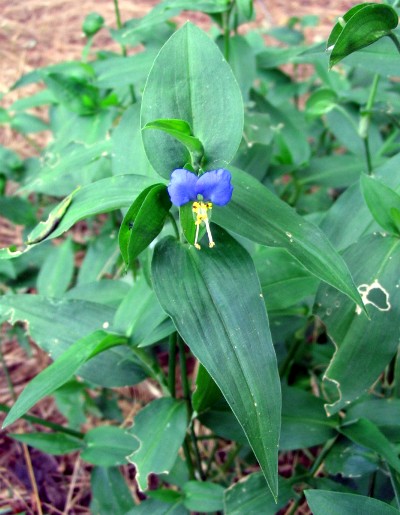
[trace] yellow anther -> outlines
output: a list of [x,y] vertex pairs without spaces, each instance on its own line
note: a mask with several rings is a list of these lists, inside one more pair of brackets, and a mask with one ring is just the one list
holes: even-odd
[[215,242],[213,240],[210,228],[208,215],[208,211],[212,209],[212,203],[210,202],[194,201],[192,207],[192,211],[196,216],[195,223],[196,229],[194,246],[198,249],[201,248],[198,242],[199,230],[200,224],[204,223],[209,241],[209,247],[211,248],[215,246]]

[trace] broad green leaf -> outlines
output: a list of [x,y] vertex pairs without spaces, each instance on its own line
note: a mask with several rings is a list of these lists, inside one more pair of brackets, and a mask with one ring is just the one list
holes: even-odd
[[324,401],[316,397],[311,394],[297,388],[283,386],[282,391],[282,424],[280,444],[280,450],[286,450],[301,449],[306,447],[310,447],[324,443],[336,434],[335,428],[338,423],[337,418],[328,418],[324,410]]
[[35,210],[32,204],[27,200],[20,197],[14,196],[12,197],[0,196],[0,212],[2,217],[6,218],[16,224],[23,225],[32,225],[36,223],[36,219]]
[[50,297],[60,297],[64,294],[71,282],[74,270],[74,255],[72,241],[69,239],[51,250],[43,264],[38,275],[37,282],[37,289],[39,294]]
[[49,214],[47,220],[38,224],[32,232],[28,235],[27,240],[27,244],[30,245],[37,243],[47,238],[51,233],[59,224],[62,218],[63,218],[71,204],[73,198],[78,190],[76,190],[62,200]]
[[341,188],[349,186],[355,182],[359,178],[361,173],[365,170],[365,163],[361,161],[359,157],[350,154],[344,155],[333,155],[318,157],[313,157],[310,161],[307,167],[297,172],[297,179],[300,185],[305,186],[314,186],[312,185],[326,186],[332,188]]
[[[98,329],[110,327],[115,313],[115,309],[97,303],[78,300],[50,299],[38,295],[21,294],[0,296],[0,317],[14,325],[16,321],[24,321],[27,325],[29,334],[38,345],[55,359],[62,355],[68,348],[78,340],[89,335]],[[134,359],[128,347],[120,346],[108,350],[95,357],[79,369],[79,375],[85,379],[96,384],[110,387],[136,384],[147,377],[143,369]]]
[[366,3],[359,6],[348,13],[349,17],[343,16],[345,25],[339,33],[340,23],[336,25],[333,32],[328,40],[328,50],[333,44],[333,49],[330,56],[330,68],[336,64],[346,56],[375,42],[381,38],[390,34],[392,30],[396,28],[398,23],[398,17],[396,11],[391,6],[374,3]]
[[106,274],[110,272],[119,255],[119,250],[115,231],[103,230],[103,233],[95,236],[89,245],[82,263],[78,270],[77,283],[79,285],[89,284],[99,280]]
[[83,448],[84,446],[82,439],[76,438],[68,434],[60,432],[42,433],[8,433],[7,436],[24,443],[45,453],[53,455],[63,455]]
[[[247,102],[249,98],[249,92],[256,77],[256,58],[252,48],[243,36],[236,34],[229,39],[229,63],[235,76],[241,90],[244,102]],[[225,42],[222,36],[219,41],[221,52]]]
[[247,174],[231,167],[234,189],[231,202],[220,209],[217,205],[213,210],[213,219],[216,223],[233,232],[266,246],[283,247],[307,269],[314,275],[343,292],[360,305],[361,300],[345,263],[329,242],[325,235],[320,229],[297,214],[294,210],[261,184]]
[[133,203],[127,212],[123,220],[119,233],[119,244],[124,261],[127,267],[131,267],[136,258],[154,239],[162,230],[166,218],[172,205],[165,184],[155,184],[144,190]]
[[224,513],[227,515],[260,514],[267,515],[274,515],[287,504],[290,499],[295,496],[289,482],[285,479],[279,478],[279,494],[277,504],[268,490],[264,476],[258,472],[249,475],[245,477],[225,490],[224,501]]
[[144,149],[140,124],[140,104],[136,103],[128,108],[123,114],[118,125],[114,130],[112,134],[112,173],[115,175],[124,175],[130,173],[144,175],[155,178],[154,182],[159,182],[159,176],[152,168],[148,160]]
[[[363,235],[380,230],[380,226],[374,220],[366,204],[361,191],[359,181],[349,187],[337,200],[328,211],[320,224],[322,229],[328,236],[333,245],[341,251],[359,239]],[[398,154],[390,159],[375,171],[375,177],[382,182],[393,189],[398,189],[400,182],[400,174],[396,171],[400,169],[400,154]]]
[[156,499],[149,498],[143,501],[138,505],[133,508],[123,515],[188,515],[189,515],[189,511],[183,506],[181,498],[173,502],[169,503]]
[[[168,237],[159,243],[154,252],[152,271],[155,291],[164,310],[171,316],[177,329],[194,354],[204,366],[221,390],[243,428],[265,475],[273,495],[277,496],[277,450],[280,426],[281,395],[276,359],[269,330],[266,312],[253,262],[247,252],[233,239],[222,231],[218,231],[216,238],[216,247],[199,251],[193,247],[187,247]],[[220,362],[225,364],[222,372]]]
[[117,335],[108,334],[104,331],[96,331],[90,335],[82,338],[73,344],[54,362],[35,377],[24,389],[11,409],[4,422],[3,427],[9,425],[23,415],[35,404],[44,397],[51,394],[58,388],[71,378],[84,363],[100,353],[112,347],[125,344],[127,339]]
[[[48,148],[42,160],[30,165],[32,169],[19,191],[25,193],[37,192],[60,197],[66,195],[74,189],[85,186],[110,175],[110,161],[108,157],[111,152],[111,140],[107,138],[102,139],[93,143],[84,140],[79,142],[71,141],[68,132],[64,130],[65,136],[57,135],[62,143],[61,145],[54,144]],[[74,130],[78,133],[82,133],[81,127],[72,126],[69,130]],[[96,131],[97,126],[94,120],[91,129]],[[71,114],[71,118],[76,121],[79,116]],[[91,132],[86,138],[91,139]],[[65,144],[63,138],[68,139]]]
[[211,407],[222,398],[222,394],[215,382],[204,367],[204,366],[200,364],[198,370],[196,381],[196,388],[192,396],[192,401],[193,409],[199,414]]
[[396,450],[389,440],[385,436],[374,423],[369,420],[364,418],[361,418],[356,421],[341,426],[339,430],[343,434],[348,438],[357,444],[372,450],[378,454],[394,469],[398,472],[400,472],[400,460],[396,454]]
[[379,74],[384,77],[394,77],[398,76],[399,62],[399,53],[392,41],[388,38],[382,38],[372,45],[346,57],[343,64],[352,67],[359,67],[370,72],[372,71]]
[[344,296],[327,285],[321,285],[316,298],[315,312],[326,326],[328,334],[335,345],[336,351],[325,374],[325,379],[334,383],[338,390],[339,399],[325,407],[329,414],[336,413],[359,397],[369,388],[393,357],[397,350],[400,333],[397,321],[399,317],[400,295],[398,272],[398,265],[400,258],[400,240],[397,238],[375,234],[363,238],[344,252],[343,256],[353,274],[354,279],[362,296],[369,318]]
[[10,127],[14,130],[19,132],[23,134],[27,134],[40,132],[45,130],[49,130],[49,125],[39,118],[35,116],[25,113],[17,113],[12,119],[10,123]]
[[398,510],[383,502],[372,498],[353,494],[320,490],[305,490],[307,501],[314,515],[326,515],[328,511],[330,515],[353,515],[357,513],[364,515],[398,515]]
[[127,463],[127,455],[138,448],[138,442],[129,432],[121,428],[114,426],[99,426],[90,430],[85,434],[84,439],[86,446],[81,453],[81,458],[86,461],[92,464],[103,467],[110,467],[125,464]]
[[87,79],[64,75],[60,73],[51,73],[47,74],[43,73],[42,77],[45,83],[52,93],[57,101],[65,106],[72,111],[77,113],[82,116],[94,113],[100,108],[100,93],[98,88],[89,83]]
[[375,424],[382,432],[386,437],[395,442],[400,442],[400,398],[370,398],[368,397],[354,404],[348,409],[345,421],[357,419],[361,417],[366,418]]
[[223,506],[223,499],[224,489],[221,485],[208,482],[190,481],[184,485],[182,490],[184,494],[183,503],[186,508],[191,511],[206,513],[222,510]]
[[90,506],[90,512],[94,515],[126,515],[128,511],[135,506],[134,500],[123,476],[118,468],[114,467],[107,468],[99,467],[94,467],[91,476],[91,490],[92,498]]
[[[154,181],[148,177],[130,174],[130,175],[112,177],[100,180],[87,186],[80,188],[64,199],[52,210],[45,222],[40,222],[38,226],[28,235],[27,242],[30,247],[48,238],[54,238],[60,236],[78,221],[88,217],[129,206],[134,198],[146,187],[151,185]],[[25,251],[29,250],[29,247],[19,250],[13,247],[9,249],[0,249],[0,259],[9,259],[18,256]]]
[[148,285],[142,276],[135,281],[116,312],[114,318],[113,327],[118,333],[123,334],[129,338],[132,345],[137,346],[141,346],[144,342],[147,343],[160,325],[165,321],[167,317],[158,300],[154,292]]
[[[203,145],[205,154],[203,169],[214,169],[225,166],[232,160],[241,140],[243,125],[243,106],[240,90],[229,66],[216,46],[207,35],[194,25],[187,23],[167,41],[158,55],[150,72],[143,96],[141,114],[142,128],[148,123],[158,119],[182,119],[190,125],[193,134]],[[143,131],[143,140],[147,156],[154,169],[162,176],[168,179],[174,169],[183,167],[189,158],[188,152],[182,144],[160,131]]]
[[90,64],[96,74],[96,85],[100,88],[111,88],[115,89],[131,85],[143,85],[146,79],[152,64],[157,54],[154,49],[146,49],[146,51],[137,53],[128,57],[114,55],[105,59],[100,59]]
[[319,280],[313,276],[290,255],[284,248],[261,247],[254,253],[253,258],[258,274],[268,313],[275,311],[280,311],[293,305],[309,296],[314,296],[317,290],[319,284]]
[[161,398],[151,402],[137,414],[130,432],[135,437],[139,444],[139,448],[128,457],[128,461],[134,464],[136,468],[136,479],[141,490],[146,490],[149,473],[162,473],[167,474],[173,466],[185,436],[187,424],[187,413],[185,403],[171,398]]
[[147,123],[143,128],[143,130],[148,129],[160,130],[172,136],[184,145],[185,145],[189,153],[199,156],[199,160],[203,156],[204,150],[200,140],[192,135],[192,131],[190,126],[186,121],[178,119],[160,119]]
[[400,195],[384,184],[372,177],[362,174],[361,177],[361,186],[363,195],[366,203],[374,218],[382,228],[390,233],[400,234],[400,227],[396,222],[396,218],[393,217],[393,213],[399,212],[400,208]]
[[91,283],[86,283],[78,285],[66,292],[63,297],[65,299],[72,299],[85,300],[91,302],[95,298],[97,303],[117,308],[121,303],[130,290],[129,284],[123,280],[111,279],[102,279]]
[[354,443],[350,440],[346,439],[340,439],[335,442],[333,447],[326,458],[324,465],[325,470],[332,476],[339,474],[345,478],[360,478],[378,470],[379,466],[379,458],[374,452]]
[[268,114],[271,119],[271,124],[274,128],[275,135],[275,139],[281,145],[276,151],[278,161],[282,161],[282,155],[284,152],[287,156],[285,164],[291,164],[302,165],[308,161],[311,153],[309,144],[307,137],[306,121],[303,113],[297,110],[288,102],[277,107],[256,92],[252,91],[251,98],[256,104],[255,111]]

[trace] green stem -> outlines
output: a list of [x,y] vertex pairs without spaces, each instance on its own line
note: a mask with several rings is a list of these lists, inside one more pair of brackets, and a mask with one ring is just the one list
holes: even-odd
[[392,40],[395,46],[399,53],[400,53],[400,43],[398,39],[394,33],[390,32],[387,36]]
[[170,221],[177,239],[179,242],[180,238],[180,233],[176,222],[174,217],[170,211],[168,214],[168,217]]
[[[120,29],[122,28],[122,22],[120,13],[119,4],[118,0],[114,0],[114,7],[116,20],[117,28]],[[129,86],[129,87],[132,103],[136,103],[136,97],[134,89],[132,85]],[[126,58],[127,54],[126,46],[122,44],[120,45],[121,47],[122,55]]]
[[371,155],[369,146],[369,142],[368,137],[363,139],[364,146],[366,159],[367,165],[367,171],[368,175],[371,175],[372,173],[373,168],[372,167]]
[[[334,436],[334,437],[327,441],[319,454],[313,464],[307,477],[315,477],[318,472],[320,467],[333,447],[339,435]],[[304,499],[304,491],[301,494],[291,506],[289,510],[284,515],[294,515],[297,511],[297,509]],[[308,478],[303,478],[306,480]]]
[[170,394],[174,399],[176,396],[176,360],[177,342],[177,338],[176,333],[172,333],[169,338],[169,355],[168,382]]
[[4,372],[4,376],[5,374],[7,384],[12,400],[13,398],[14,403],[17,397],[15,391],[14,386],[12,382],[11,377],[9,373],[8,367],[5,361],[4,355],[0,345],[0,359]]
[[183,393],[184,398],[186,402],[188,420],[190,427],[190,436],[193,446],[195,455],[196,463],[197,468],[200,479],[204,480],[205,478],[202,468],[200,453],[198,448],[198,444],[196,436],[194,431],[192,418],[193,410],[191,402],[191,390],[188,377],[184,342],[181,337],[177,333],[177,339],[179,350],[180,367],[181,373],[181,378]]
[[287,354],[285,358],[279,367],[279,373],[281,379],[288,373],[290,367],[296,356],[302,349],[305,344],[305,339],[303,338],[301,339],[295,338],[289,349]]
[[[19,418],[29,422],[33,424],[37,424],[47,428],[52,429],[55,431],[64,433],[74,437],[82,439],[84,436],[84,434],[69,428],[64,427],[60,425],[35,416],[25,414]],[[8,414],[11,408],[1,403],[0,406],[0,411]]]
[[143,349],[136,347],[131,347],[132,351],[137,357],[140,361],[142,365],[147,371],[151,377],[157,381],[160,385],[164,395],[168,397],[171,395],[169,389],[167,380],[164,374],[156,360],[151,356]]
[[371,155],[369,145],[369,140],[368,136],[371,118],[371,114],[372,110],[375,100],[378,86],[381,75],[375,74],[373,80],[367,103],[365,109],[364,113],[362,113],[359,124],[358,132],[364,143],[365,153],[366,157],[368,174],[370,175],[372,172],[372,166]]
[[193,464],[190,452],[190,448],[188,438],[186,437],[183,443],[183,449],[185,457],[186,465],[188,469],[189,478],[192,480],[196,479],[195,478],[195,473]]
[[389,466],[387,466],[389,471],[391,483],[394,491],[396,503],[398,508],[400,509],[400,480],[399,482],[400,477],[396,470]]
[[229,62],[230,54],[230,17],[232,6],[229,9],[222,13],[222,26],[223,30],[224,50],[224,54],[225,60]]

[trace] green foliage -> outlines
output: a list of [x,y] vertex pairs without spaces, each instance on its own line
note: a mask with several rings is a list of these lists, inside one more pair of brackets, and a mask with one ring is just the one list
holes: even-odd
[[[22,417],[36,425],[8,435],[55,457],[75,451],[92,466],[90,510],[96,514],[117,514],[262,513],[273,515],[282,509],[293,514],[306,501],[313,513],[397,513],[400,508],[400,361],[399,344],[400,288],[398,265],[400,258],[400,89],[397,80],[400,48],[397,9],[387,4],[366,3],[353,6],[335,25],[328,40],[329,57],[321,45],[307,45],[304,30],[316,26],[316,17],[289,19],[287,26],[252,30],[239,26],[253,19],[257,5],[250,0],[164,0],[143,17],[122,22],[117,4],[115,30],[96,12],[83,19],[85,43],[80,60],[57,63],[23,75],[12,88],[20,90],[19,100],[0,108],[0,123],[22,134],[36,148],[27,160],[0,146],[0,214],[9,223],[23,226],[23,244],[0,249],[0,322],[31,357],[29,337],[54,360],[26,385],[11,407],[1,404],[5,427]],[[28,414],[31,408],[50,395],[66,420],[63,426]],[[207,33],[190,22],[178,27],[171,21],[184,10],[205,13],[213,26]],[[121,53],[91,47],[99,31],[108,33],[121,48]],[[146,397],[135,389],[132,397],[118,387],[136,385],[147,380]],[[36,133],[50,131],[51,142],[37,152]],[[187,169],[182,182],[170,183],[173,170]],[[38,82],[42,91],[24,95],[24,87]],[[37,106],[49,112],[45,122],[35,114]],[[279,41],[279,46],[265,45],[264,34]],[[220,178],[229,171],[232,188]]]

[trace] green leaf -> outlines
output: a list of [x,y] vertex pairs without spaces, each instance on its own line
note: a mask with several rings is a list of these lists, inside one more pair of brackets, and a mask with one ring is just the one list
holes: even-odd
[[332,515],[353,515],[359,513],[365,515],[398,515],[398,510],[383,502],[372,498],[348,493],[319,490],[305,490],[307,501],[314,515],[326,515],[327,511]]
[[47,238],[51,233],[59,224],[61,220],[66,213],[71,203],[74,196],[78,191],[77,189],[65,198],[52,210],[48,216],[47,220],[44,222],[40,222],[31,233],[27,236],[27,244],[30,245],[40,242]]
[[382,228],[390,233],[400,234],[400,226],[398,222],[396,213],[399,213],[400,207],[400,195],[384,184],[372,177],[362,174],[361,177],[361,186],[363,195],[366,203],[374,218]]
[[118,335],[108,334],[104,331],[99,330],[87,336],[82,338],[69,347],[59,358],[48,367],[36,376],[24,389],[11,409],[4,422],[3,428],[9,425],[23,415],[35,404],[44,397],[52,393],[70,379],[83,364],[96,355],[112,347],[125,344],[126,339]]
[[38,275],[37,282],[37,289],[39,294],[50,297],[60,297],[64,294],[71,282],[74,270],[74,256],[72,242],[69,238],[60,245],[52,248],[42,266]]
[[[275,355],[271,339],[266,312],[253,262],[247,252],[233,239],[222,231],[218,231],[215,248],[198,251],[193,247],[184,246],[170,238],[166,238],[158,244],[154,252],[152,271],[155,291],[163,308],[171,317],[180,334],[220,388],[243,428],[266,477],[273,495],[277,496],[277,450],[280,426],[280,386]],[[225,365],[221,371],[221,361]]]
[[14,246],[7,249],[0,249],[0,259],[9,259],[15,257],[28,250],[34,243],[38,243],[48,238],[55,238],[64,233],[78,221],[94,215],[107,212],[129,206],[134,198],[146,187],[152,184],[153,180],[144,176],[129,174],[130,175],[112,177],[100,180],[76,190],[60,202],[51,212],[45,222],[40,222],[36,228],[28,235],[27,242],[30,247],[18,251]]
[[116,311],[113,324],[113,328],[119,333],[129,337],[131,345],[140,346],[149,344],[153,336],[157,336],[157,328],[168,318],[161,306],[154,292],[148,285],[143,277],[139,277],[135,282]]
[[49,433],[8,433],[8,436],[16,440],[24,443],[45,453],[53,455],[61,455],[73,452],[73,451],[81,449],[85,446],[82,440],[61,432],[53,432]]
[[124,218],[119,233],[119,244],[124,261],[127,267],[131,267],[136,258],[154,239],[161,231],[170,208],[172,206],[165,184],[156,184],[147,188],[138,196],[129,209]]
[[357,6],[346,13],[343,18],[345,24],[342,28],[340,21],[334,28],[328,40],[328,51],[333,44],[333,49],[330,58],[329,65],[332,67],[345,57],[354,52],[372,44],[381,38],[390,34],[392,30],[396,28],[398,23],[398,17],[396,11],[391,6],[372,3],[365,3]]
[[280,450],[286,450],[301,449],[306,447],[310,447],[324,443],[337,434],[335,428],[338,423],[337,418],[328,418],[324,410],[324,401],[316,397],[311,394],[297,388],[283,386],[282,391],[282,426],[280,444]]
[[361,299],[351,277],[350,273],[344,261],[332,246],[322,231],[299,215],[293,209],[253,178],[241,171],[230,167],[234,189],[231,202],[222,208],[216,206],[213,210],[213,220],[223,227],[260,244],[275,247],[283,247],[307,269],[314,275],[343,292],[361,306]]
[[93,240],[89,245],[82,263],[78,270],[77,283],[79,285],[89,284],[94,282],[100,280],[103,275],[111,272],[112,267],[119,255],[119,251],[116,240],[115,231],[103,230],[103,234],[96,235]]
[[123,476],[118,468],[109,468],[95,467],[92,472],[91,477],[91,490],[92,498],[90,506],[90,512],[94,515],[126,515],[128,511],[135,506],[135,504],[129,489]]
[[47,74],[43,73],[43,79],[57,101],[62,104],[70,110],[82,116],[86,115],[90,115],[94,113],[99,109],[100,103],[100,93],[98,88],[89,83],[85,78],[64,75],[60,73],[51,73]]
[[[69,347],[84,336],[88,336],[98,329],[109,328],[115,314],[115,309],[96,303],[79,300],[51,299],[37,295],[25,294],[0,296],[0,316],[12,324],[19,320],[26,323],[32,339],[55,359],[62,355]],[[85,379],[96,384],[110,387],[136,384],[147,377],[142,368],[133,358],[132,353],[128,347],[120,346],[108,350],[92,359],[79,370],[79,375]]]
[[208,482],[192,481],[188,481],[183,487],[184,494],[183,503],[186,508],[191,511],[206,513],[222,510],[223,506],[223,500],[224,488],[220,485]]
[[340,293],[327,285],[321,285],[316,298],[315,312],[325,324],[329,336],[336,346],[336,351],[324,376],[327,381],[332,381],[337,388],[340,398],[326,407],[328,414],[336,413],[359,397],[369,388],[393,357],[397,350],[400,335],[398,321],[399,316],[400,296],[398,265],[400,258],[400,240],[397,238],[375,234],[363,238],[344,252],[343,256],[353,274],[355,281],[362,296],[369,318]]
[[151,402],[136,415],[135,420],[130,432],[139,441],[139,448],[128,457],[128,461],[134,464],[137,470],[136,479],[141,490],[147,489],[147,482],[149,473],[168,473],[174,465],[180,448],[185,436],[187,424],[187,415],[185,403],[171,398],[162,398]]
[[[192,135],[202,142],[205,154],[203,169],[213,169],[225,166],[232,160],[241,140],[243,125],[243,105],[240,90],[229,66],[216,46],[207,35],[194,25],[187,23],[167,41],[158,55],[150,72],[143,96],[141,114],[142,128],[148,123],[158,119],[181,119],[188,123],[192,130]],[[183,167],[189,160],[189,154],[183,145],[161,131],[143,131],[143,140],[147,156],[154,169],[162,176],[168,179],[174,169]]]
[[174,503],[169,503],[154,499],[151,498],[141,502],[140,505],[138,505],[133,508],[128,512],[123,515],[127,515],[189,515],[189,513],[183,505],[181,499],[176,500]]
[[196,389],[192,396],[192,401],[193,409],[199,414],[211,407],[222,398],[222,394],[215,382],[209,374],[204,366],[200,364],[198,370],[196,381]]
[[254,253],[253,258],[258,274],[267,308],[268,313],[275,311],[280,311],[294,305],[308,296],[314,296],[317,290],[319,284],[319,280],[313,276],[292,257],[285,249],[268,247],[261,247]]
[[400,398],[370,398],[368,397],[354,404],[348,409],[345,421],[357,419],[362,417],[366,418],[372,422],[381,430],[384,435],[392,441],[399,443],[400,441]]
[[148,129],[153,129],[160,130],[172,136],[177,140],[186,146],[187,150],[192,154],[198,155],[200,160],[204,153],[204,149],[200,140],[192,135],[192,131],[190,126],[186,121],[178,119],[160,119],[147,123],[143,128],[143,130]]
[[[342,250],[361,238],[362,236],[379,230],[379,226],[374,220],[366,204],[361,191],[359,181],[349,187],[335,202],[326,214],[321,223],[321,227],[335,247]],[[385,184],[393,189],[397,189],[400,178],[398,173],[396,173],[400,166],[400,154],[397,154],[377,169],[375,171],[375,176]]]
[[364,418],[361,418],[354,422],[341,426],[340,432],[357,444],[372,450],[384,458],[390,466],[398,472],[400,472],[400,459],[397,457],[395,448],[374,423],[369,420]]
[[225,491],[224,500],[224,513],[227,515],[260,514],[267,515],[274,515],[287,504],[290,499],[295,497],[289,481],[279,478],[279,494],[277,504],[268,490],[264,476],[258,472],[247,476],[231,486]]
[[138,448],[138,441],[127,431],[118,427],[112,426],[100,426],[90,430],[85,434],[84,439],[86,447],[81,453],[81,458],[86,461],[92,464],[103,467],[109,467],[127,464],[127,455]]
[[16,196],[10,197],[6,197],[0,196],[0,210],[1,216],[8,219],[14,223],[20,225],[32,225],[36,223],[36,219],[35,210],[32,204],[25,199]]
[[159,182],[159,176],[152,168],[145,153],[142,138],[142,132],[140,126],[140,104],[136,103],[128,108],[123,114],[118,125],[114,130],[112,134],[112,173],[115,175],[124,175],[128,173],[139,173],[146,176],[155,178],[154,182]]

